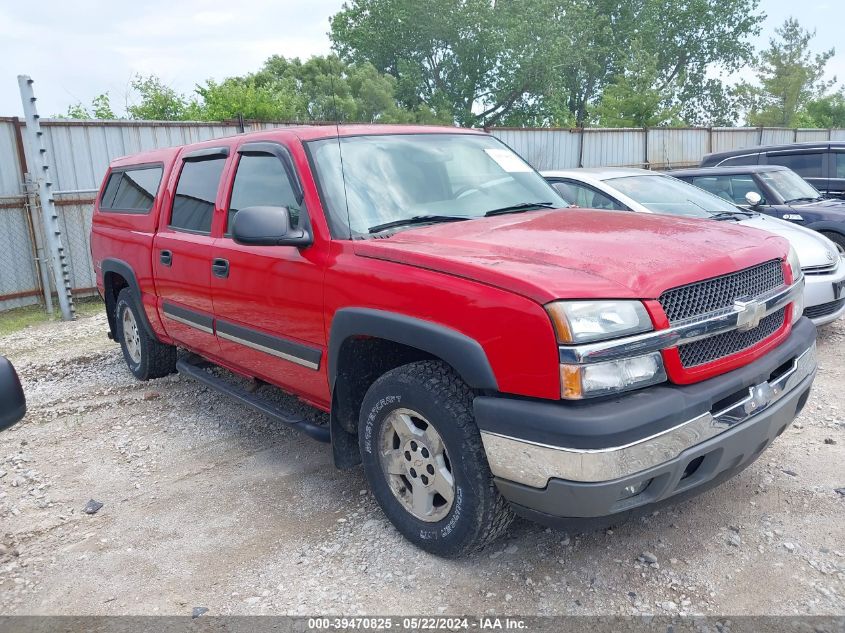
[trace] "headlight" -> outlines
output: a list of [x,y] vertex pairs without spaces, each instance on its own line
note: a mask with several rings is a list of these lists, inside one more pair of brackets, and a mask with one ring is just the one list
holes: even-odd
[[579,399],[624,391],[643,387],[665,381],[666,375],[661,354],[657,352],[646,355],[587,365],[574,365],[562,364],[560,368],[561,376],[561,396],[566,399]]
[[563,344],[576,344],[608,339],[645,332],[652,330],[652,322],[643,304],[638,301],[557,301],[546,306],[554,326],[558,341]]
[[787,263],[791,270],[792,271],[793,283],[799,280],[803,275],[799,258],[794,248],[790,245],[789,252],[787,258]]

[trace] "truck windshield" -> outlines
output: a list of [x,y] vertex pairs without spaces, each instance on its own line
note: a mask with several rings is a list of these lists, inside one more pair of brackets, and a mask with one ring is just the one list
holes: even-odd
[[709,217],[713,215],[729,213],[734,214],[741,213],[739,208],[723,199],[695,186],[671,177],[659,175],[637,175],[607,179],[605,183],[629,197],[639,204],[656,213],[694,217]]
[[328,219],[335,237],[362,237],[382,230],[404,228],[442,221],[479,218],[492,211],[500,212],[507,207],[515,212],[548,207],[562,208],[568,206],[537,172],[497,139],[487,135],[431,133],[423,134],[353,136],[312,141],[307,144]]
[[796,173],[790,170],[778,170],[774,171],[764,171],[759,173],[760,178],[780,197],[783,203],[802,202],[807,201],[807,202],[819,200],[823,197],[816,189]]

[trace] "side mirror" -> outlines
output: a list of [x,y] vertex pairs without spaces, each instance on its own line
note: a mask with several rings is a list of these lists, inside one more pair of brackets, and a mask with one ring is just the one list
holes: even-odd
[[286,207],[274,206],[254,206],[239,210],[234,217],[232,231],[234,241],[239,244],[255,246],[289,246],[304,247],[312,244],[313,238],[307,230],[301,229],[292,229],[291,224],[290,210]]
[[0,431],[11,426],[23,418],[26,412],[26,406],[25,397],[17,374],[11,363],[5,358],[0,355]]
[[751,207],[755,207],[761,204],[763,199],[761,195],[755,191],[750,191],[745,194],[745,200]]

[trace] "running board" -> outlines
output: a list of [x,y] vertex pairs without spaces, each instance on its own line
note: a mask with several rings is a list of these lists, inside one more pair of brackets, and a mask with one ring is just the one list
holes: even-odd
[[225,394],[281,423],[285,424],[308,435],[315,440],[326,443],[331,443],[329,426],[318,425],[292,413],[288,412],[245,390],[237,387],[218,377],[206,372],[203,368],[209,366],[209,362],[196,356],[181,358],[177,361],[176,367],[179,373],[195,379],[216,390]]

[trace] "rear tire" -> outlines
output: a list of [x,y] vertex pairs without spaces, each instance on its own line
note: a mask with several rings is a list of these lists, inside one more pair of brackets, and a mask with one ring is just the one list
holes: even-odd
[[164,344],[149,335],[143,324],[139,300],[129,288],[124,288],[119,293],[115,309],[116,334],[121,346],[126,363],[133,375],[140,380],[144,381],[165,376],[175,372],[176,368],[177,352],[176,347]]
[[473,393],[448,365],[438,361],[421,361],[402,366],[385,373],[368,389],[362,405],[359,426],[359,441],[365,473],[373,494],[387,517],[406,538],[420,548],[440,556],[458,557],[484,547],[506,531],[513,518],[513,513],[496,488],[472,411]]
[[828,231],[822,231],[822,234],[836,244],[840,253],[840,255],[845,254],[845,235],[839,233]]

